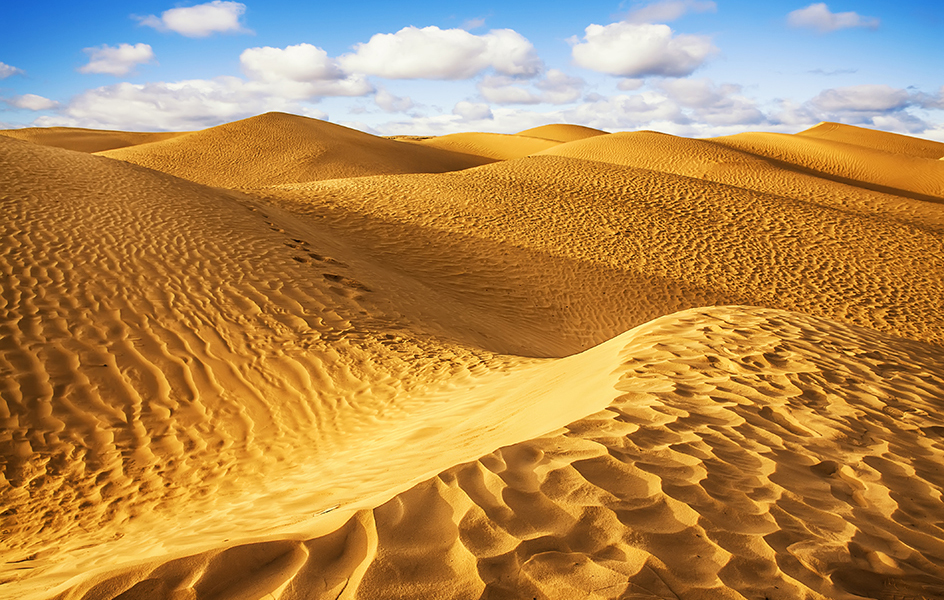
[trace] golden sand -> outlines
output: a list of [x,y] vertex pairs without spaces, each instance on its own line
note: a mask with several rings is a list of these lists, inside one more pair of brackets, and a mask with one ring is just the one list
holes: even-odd
[[387,139],[292,115],[272,114],[177,136],[59,129],[0,132],[0,599],[574,598],[944,598],[944,163],[941,143],[826,123],[798,135],[751,134],[699,141],[650,132],[610,133],[558,124],[510,135],[475,133],[423,139]]

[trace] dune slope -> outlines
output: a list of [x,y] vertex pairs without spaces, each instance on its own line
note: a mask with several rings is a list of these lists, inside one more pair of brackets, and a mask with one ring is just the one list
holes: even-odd
[[579,125],[563,124],[552,124],[528,129],[520,132],[516,135],[545,139],[560,142],[569,142],[592,137],[606,135],[607,132]]
[[53,127],[49,128],[28,128],[12,130],[0,130],[0,135],[44,145],[77,151],[92,153],[170,139],[185,134],[180,132],[130,132],[98,130],[64,127]]
[[492,161],[487,158],[382,138],[319,120],[281,113],[269,113],[150,144],[103,152],[104,156],[136,164],[196,182],[217,187],[240,188],[387,173],[440,172],[463,169]]
[[507,446],[423,482],[370,511],[362,511],[330,535],[264,541],[137,567],[84,583],[59,598],[95,599],[118,593],[207,594],[235,597],[252,585],[252,597],[305,598],[753,598],[836,598],[937,597],[944,594],[944,529],[934,516],[944,514],[941,497],[944,424],[939,412],[944,380],[936,347],[793,313],[745,307],[696,309],[661,318],[631,333],[621,355],[619,397],[607,407],[550,435]]
[[795,135],[804,137],[828,140],[866,147],[891,153],[899,153],[917,157],[935,159],[944,158],[944,143],[887,132],[831,122],[825,122]]

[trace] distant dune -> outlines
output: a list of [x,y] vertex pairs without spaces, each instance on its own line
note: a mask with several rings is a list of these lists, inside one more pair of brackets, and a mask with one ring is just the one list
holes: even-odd
[[506,160],[523,157],[556,146],[561,142],[517,135],[508,135],[488,133],[460,133],[429,138],[415,142],[422,145],[480,156],[495,160]]
[[[41,600],[476,598],[782,598],[944,598],[944,219],[939,198],[944,176],[931,142],[829,123],[796,135],[753,133],[699,141],[652,132],[612,133],[559,124],[510,135],[469,133],[399,142],[294,115],[272,114],[150,142],[145,134],[40,130],[0,141],[0,599]],[[130,142],[125,148],[90,154],[104,140]]]
[[812,128],[798,133],[798,136],[828,140],[856,145],[892,153],[898,153],[923,158],[944,158],[944,143],[931,141],[898,134],[830,122],[824,122]]
[[587,127],[577,125],[561,124],[552,124],[528,129],[520,132],[516,135],[546,139],[561,142],[570,142],[597,136],[605,135],[607,132]]
[[381,138],[323,121],[281,113],[267,114],[150,144],[105,152],[104,156],[136,164],[215,187],[244,188],[284,183],[384,174],[453,171],[491,162],[482,157]]
[[170,139],[185,134],[176,132],[166,132],[144,133],[98,130],[63,127],[54,127],[50,128],[30,128],[11,130],[0,130],[0,135],[32,142],[43,145],[90,153],[132,146]]

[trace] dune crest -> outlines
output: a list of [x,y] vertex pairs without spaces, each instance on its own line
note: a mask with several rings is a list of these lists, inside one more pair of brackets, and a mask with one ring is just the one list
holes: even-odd
[[213,187],[246,188],[288,183],[392,173],[441,172],[463,169],[487,163],[490,159],[443,149],[425,147],[375,136],[320,120],[282,113],[266,114],[146,145],[108,151],[101,154]]
[[597,136],[607,135],[607,132],[579,125],[563,124],[550,124],[529,129],[519,132],[515,135],[545,139],[565,143]]

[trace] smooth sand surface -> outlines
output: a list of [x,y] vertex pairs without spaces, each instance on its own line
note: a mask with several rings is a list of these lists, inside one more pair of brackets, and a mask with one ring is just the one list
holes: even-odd
[[29,128],[10,130],[0,130],[1,135],[44,145],[77,151],[91,153],[160,141],[174,138],[185,134],[178,132],[128,132],[59,127],[49,128]]
[[551,124],[528,129],[520,132],[516,135],[533,137],[551,140],[561,142],[570,142],[597,136],[605,135],[607,132],[583,126],[567,124]]
[[[0,598],[50,599],[477,598],[944,598],[944,228],[925,142],[836,125],[820,136],[760,134],[696,141],[648,132],[578,136],[572,125],[550,126],[533,152],[529,135],[463,134],[416,141],[388,140],[292,115],[272,114],[98,156],[0,136]],[[908,189],[886,185],[903,163],[928,176]]]

